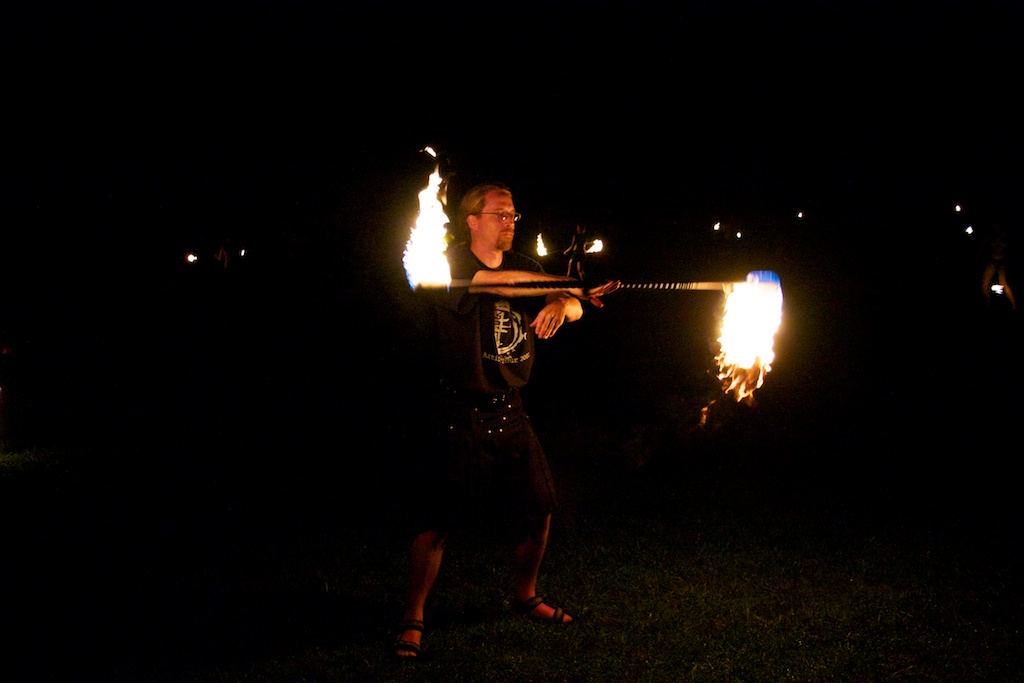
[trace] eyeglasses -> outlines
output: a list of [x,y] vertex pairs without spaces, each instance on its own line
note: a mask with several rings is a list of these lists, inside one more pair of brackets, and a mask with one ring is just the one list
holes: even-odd
[[510,213],[506,211],[502,211],[498,212],[478,212],[481,214],[493,215],[498,216],[501,222],[506,223],[511,219],[514,222],[518,222],[522,218],[522,214],[518,212],[514,212]]

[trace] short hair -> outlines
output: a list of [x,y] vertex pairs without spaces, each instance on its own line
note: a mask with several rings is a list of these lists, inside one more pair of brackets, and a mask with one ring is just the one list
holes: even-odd
[[479,214],[485,206],[487,195],[493,191],[501,192],[511,197],[512,193],[508,186],[498,182],[483,182],[472,187],[464,193],[459,205],[455,223],[450,226],[458,241],[467,240],[469,233],[467,220],[469,216]]

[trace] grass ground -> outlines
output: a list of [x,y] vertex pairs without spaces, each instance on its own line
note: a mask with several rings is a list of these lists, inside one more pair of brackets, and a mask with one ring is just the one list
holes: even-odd
[[684,487],[673,468],[653,467],[615,474],[567,464],[558,476],[583,482],[555,523],[541,591],[579,619],[567,629],[538,625],[512,615],[507,592],[507,550],[478,528],[453,537],[428,613],[425,658],[417,663],[395,662],[388,647],[400,612],[404,573],[404,543],[396,515],[378,513],[391,505],[383,482],[354,485],[309,469],[213,467],[200,456],[51,452],[5,451],[0,468],[6,534],[3,591],[7,681],[297,682],[334,681],[1016,681],[1024,679],[1020,643],[1024,621],[1018,543],[1004,541],[1020,527],[1008,519],[904,514],[854,514],[844,505],[824,506],[724,485],[722,470],[690,471]]

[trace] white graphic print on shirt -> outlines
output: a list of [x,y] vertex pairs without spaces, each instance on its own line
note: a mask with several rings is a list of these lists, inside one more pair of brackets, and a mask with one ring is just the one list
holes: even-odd
[[521,362],[529,357],[529,353],[517,355],[517,351],[526,339],[527,331],[524,319],[521,313],[512,309],[508,301],[500,300],[494,303],[494,336],[496,355],[484,354],[486,358],[501,363],[516,363]]

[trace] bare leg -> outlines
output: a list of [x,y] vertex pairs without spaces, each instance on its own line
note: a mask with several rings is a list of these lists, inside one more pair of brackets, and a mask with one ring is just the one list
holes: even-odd
[[[539,519],[524,540],[515,546],[514,589],[516,599],[521,602],[531,599],[536,595],[537,578],[546,548],[550,527],[551,514]],[[555,610],[550,605],[540,604],[531,614],[544,619],[550,619]],[[572,621],[571,617],[566,615],[564,620],[567,624]]]
[[[414,539],[409,551],[409,572],[406,607],[403,620],[414,620],[423,621],[425,603],[440,569],[447,534],[442,532],[428,531],[420,534]],[[403,640],[419,644],[421,640],[422,632],[415,630],[407,630],[398,636]]]
[[1009,284],[1006,276],[1005,269],[1000,268],[998,274],[999,278],[999,282],[1003,287],[1003,291],[1011,305],[1011,308],[1015,310],[1016,307],[1014,294]]

